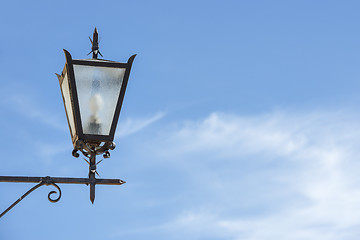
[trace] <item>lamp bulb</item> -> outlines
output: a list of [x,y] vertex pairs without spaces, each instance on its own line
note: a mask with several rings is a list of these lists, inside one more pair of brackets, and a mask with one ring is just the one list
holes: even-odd
[[103,105],[103,100],[100,94],[96,93],[98,94],[94,94],[91,98],[90,101],[89,105],[90,103],[90,109],[92,113],[92,114],[96,116],[102,107]]

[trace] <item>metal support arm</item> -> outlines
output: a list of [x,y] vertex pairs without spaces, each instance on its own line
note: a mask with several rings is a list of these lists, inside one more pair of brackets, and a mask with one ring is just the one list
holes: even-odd
[[16,205],[23,199],[33,191],[43,185],[51,185],[57,188],[58,196],[55,200],[50,197],[53,194],[57,193],[56,191],[49,192],[48,196],[48,200],[52,202],[58,202],[61,197],[61,188],[55,183],[72,184],[86,184],[86,185],[90,184],[91,188],[91,194],[90,192],[92,203],[94,198],[95,185],[97,184],[106,185],[120,185],[125,183],[125,181],[118,179],[96,179],[95,177],[83,178],[72,178],[52,177],[46,176],[48,177],[34,177],[12,176],[0,176],[0,182],[10,182],[33,183],[39,183],[33,187],[18,199],[9,207],[2,213],[0,215],[0,219],[4,215]]

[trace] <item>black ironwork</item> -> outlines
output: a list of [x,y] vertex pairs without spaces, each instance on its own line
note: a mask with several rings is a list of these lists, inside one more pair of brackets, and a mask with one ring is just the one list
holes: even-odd
[[[115,132],[127,86],[128,81],[133,62],[136,56],[136,55],[131,56],[126,63],[114,62],[115,61],[93,59],[83,60],[72,59],[71,55],[68,51],[64,49],[66,63],[61,74],[56,74],[58,78],[60,86],[62,86],[64,79],[67,78],[68,79],[70,95],[71,109],[67,109],[64,99],[64,106],[66,110],[67,117],[72,140],[74,147],[76,146],[78,140],[82,140],[85,142],[95,142],[99,143],[104,142],[112,142],[114,138]],[[107,67],[114,68],[125,69],[125,71],[121,86],[120,93],[118,97],[113,119],[111,125],[109,134],[105,135],[86,134],[83,130],[78,97],[77,87],[75,79],[74,65],[92,66],[101,67]],[[74,129],[71,130],[70,121],[74,121]],[[73,116],[68,116],[68,111],[72,112]],[[64,93],[62,88],[60,87],[63,97],[64,98]]]
[[23,199],[33,191],[41,186],[46,185],[51,185],[57,188],[58,191],[58,196],[56,199],[51,198],[51,195],[57,193],[56,191],[49,192],[48,196],[48,200],[54,203],[59,201],[61,197],[61,188],[55,183],[72,184],[83,184],[90,185],[90,199],[92,203],[94,203],[95,197],[95,188],[96,184],[109,185],[120,185],[125,183],[125,181],[118,179],[96,179],[95,174],[99,175],[96,170],[97,166],[102,160],[96,163],[96,155],[103,155],[104,158],[109,158],[110,156],[109,150],[113,150],[115,147],[115,142],[95,143],[87,143],[81,140],[78,140],[73,150],[72,155],[77,158],[81,155],[77,152],[80,151],[88,160],[84,159],[89,165],[89,171],[88,178],[76,178],[46,177],[31,177],[9,176],[0,176],[0,182],[11,182],[34,183],[39,183],[24,194],[2,213],[0,214],[0,218],[4,215],[16,205]]
[[115,143],[111,142],[106,142],[102,145],[99,143],[88,143],[81,140],[77,140],[76,144],[72,153],[75,158],[79,157],[79,155],[78,151],[81,151],[85,157],[86,157],[90,160],[85,159],[89,166],[90,191],[90,199],[93,204],[95,197],[95,187],[96,181],[95,174],[98,174],[96,170],[97,166],[96,159],[96,155],[101,155],[102,153],[104,158],[109,158],[110,154],[108,150],[113,150],[115,147]]
[[99,44],[97,28],[95,28],[94,31],[93,35],[93,39],[92,40],[89,36],[89,38],[92,44],[92,50],[87,54],[93,53],[93,59],[97,59],[98,58],[98,54],[99,54],[103,57],[99,50]]
[[72,153],[73,156],[77,158],[79,157],[79,155],[78,151],[81,151],[85,157],[90,158],[91,158],[91,155],[99,155],[103,154],[104,159],[105,158],[109,158],[110,156],[109,150],[113,150],[116,146],[114,142],[106,142],[101,145],[100,143],[87,143],[82,140],[77,140],[74,149]]
[[[40,183],[33,187],[24,194],[2,213],[0,214],[0,218],[3,216],[16,205],[28,195],[32,192],[38,188],[43,185],[51,185],[57,188],[58,191],[58,197],[56,199],[52,199],[51,196],[52,194],[56,194],[57,192],[53,191],[49,192],[48,197],[49,201],[54,203],[59,201],[61,197],[61,190],[59,186],[55,183],[51,177],[48,176],[44,178],[41,178]],[[29,177],[15,177],[5,176],[0,176],[0,182],[31,182],[29,181],[24,181],[24,179],[25,178],[25,180],[30,180]]]
[[[72,178],[52,177],[46,176],[48,177],[34,177],[12,176],[0,176],[0,182],[10,182],[33,183],[38,183],[19,198],[9,207],[5,211],[0,214],[0,218],[2,217],[23,199],[32,192],[38,188],[44,185],[51,185],[57,188],[58,192],[54,191],[49,192],[48,196],[48,200],[53,203],[57,202],[60,200],[62,193],[60,187],[55,183],[70,184],[83,184],[90,185],[90,191],[93,191],[93,197],[91,192],[89,197],[92,198],[92,203],[95,198],[95,184],[106,185],[120,185],[125,183],[125,181],[118,179],[96,179],[95,177],[83,178]],[[57,193],[58,197],[54,199],[50,196]]]
[[[131,56],[126,63],[122,63],[105,60],[97,60],[98,54],[102,55],[99,50],[99,41],[96,27],[93,34],[93,40],[89,37],[92,44],[92,51],[88,54],[93,53],[93,60],[73,60],[69,52],[65,50],[66,63],[61,75],[57,74],[61,87],[65,77],[67,82],[70,93],[71,109],[66,109],[73,113],[74,129],[70,127],[70,118],[66,110],[72,140],[74,148],[72,155],[77,158],[80,156],[79,151],[86,157],[85,161],[89,164],[89,171],[88,178],[78,178],[46,177],[32,177],[10,176],[0,176],[0,182],[10,182],[33,183],[38,183],[18,199],[0,215],[0,219],[3,216],[29,194],[41,186],[46,185],[53,185],[58,191],[50,191],[48,195],[48,200],[53,203],[59,201],[61,197],[61,188],[56,184],[83,184],[90,185],[90,200],[94,204],[95,196],[95,187],[97,184],[104,185],[120,185],[126,182],[120,179],[96,179],[95,174],[99,175],[96,170],[97,166],[102,160],[96,163],[96,155],[102,155],[105,159],[110,157],[109,150],[115,149],[115,143],[113,142],[115,131],[119,116],[133,61],[136,55]],[[81,65],[106,67],[126,69],[117,102],[111,127],[108,135],[100,135],[84,134],[82,127],[78,100],[75,79],[73,65]],[[50,198],[54,194],[58,194],[58,198]],[[63,92],[62,92],[65,110],[66,106]],[[62,86],[60,91],[63,91]]]

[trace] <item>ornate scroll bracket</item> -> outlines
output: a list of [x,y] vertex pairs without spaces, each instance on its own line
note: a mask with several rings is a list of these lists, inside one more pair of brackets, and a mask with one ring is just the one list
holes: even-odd
[[[16,205],[23,199],[33,191],[43,185],[51,185],[55,187],[58,191],[50,191],[48,195],[48,200],[53,203],[59,201],[61,197],[61,188],[55,183],[83,184],[90,185],[90,199],[92,203],[94,203],[95,195],[95,188],[96,184],[115,185],[120,185],[126,182],[119,179],[96,179],[94,174],[97,174],[96,167],[102,160],[96,163],[96,155],[103,155],[104,158],[109,158],[110,156],[109,150],[113,150],[115,147],[115,142],[95,143],[89,143],[82,140],[78,140],[75,145],[72,155],[76,158],[80,156],[79,151],[89,160],[84,159],[89,165],[89,174],[88,178],[55,178],[47,176],[48,177],[20,177],[0,176],[0,182],[26,182],[39,183],[32,188],[23,195],[1,214],[0,218]],[[50,197],[54,194],[58,194],[57,198]]]
[[[33,187],[24,194],[19,198],[9,207],[2,213],[0,214],[0,218],[13,208],[16,205],[28,195],[35,190],[40,187],[44,185],[48,186],[49,185],[56,187],[58,192],[54,191],[50,191],[48,195],[48,200],[53,203],[57,202],[60,200],[61,196],[61,190],[59,186],[53,182],[52,178],[48,176],[46,177],[41,179],[40,183]],[[52,194],[58,194],[58,197],[54,199],[52,198],[51,197]]]
[[106,142],[102,145],[98,143],[87,143],[82,140],[77,140],[76,144],[73,151],[72,150],[72,155],[77,158],[80,156],[78,152],[78,151],[82,152],[85,157],[89,158],[93,155],[99,155],[103,154],[104,159],[105,158],[109,158],[110,156],[109,150],[113,150],[116,146],[114,142]]

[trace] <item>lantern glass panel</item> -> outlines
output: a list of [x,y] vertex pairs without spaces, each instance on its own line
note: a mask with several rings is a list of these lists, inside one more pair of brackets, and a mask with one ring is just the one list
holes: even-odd
[[71,100],[69,85],[68,75],[69,74],[65,73],[61,87],[64,99],[65,107],[66,112],[68,117],[68,120],[70,127],[72,137],[74,136],[75,132],[75,126],[74,117]]
[[118,68],[94,66],[78,65],[74,64],[73,66],[78,97],[79,106],[82,126],[84,134],[101,135],[109,135],[113,120],[115,111],[119,97],[122,84],[126,68]]

